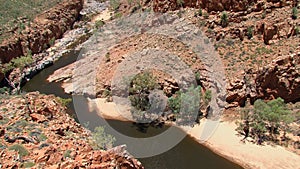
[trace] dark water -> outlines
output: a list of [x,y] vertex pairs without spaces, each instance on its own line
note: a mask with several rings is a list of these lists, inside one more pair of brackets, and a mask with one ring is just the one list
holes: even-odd
[[[162,154],[147,158],[141,158],[139,159],[145,167],[147,169],[241,169],[242,167],[214,153],[210,150],[197,142],[187,135],[180,143],[168,151]],[[130,122],[124,122],[113,120],[107,120],[105,121],[98,116],[96,112],[90,111],[86,103],[86,99],[81,96],[73,96],[74,104],[73,103],[69,105],[68,113],[75,115],[74,110],[75,108],[77,113],[76,115],[81,124],[88,124],[89,129],[101,125],[109,125],[116,130],[131,137],[135,137],[139,138],[144,137],[148,137],[159,134],[168,129],[168,127],[157,128],[155,127],[142,128]],[[64,98],[70,98],[71,96],[64,93],[60,83],[50,83],[46,80],[50,74],[51,74],[56,70],[73,62],[77,59],[77,52],[72,52],[64,56],[53,65],[45,69],[35,76],[22,88],[25,92],[36,91],[47,94],[54,94],[57,96]],[[126,144],[129,151],[135,148],[135,145],[130,145],[114,134],[114,132],[108,126],[106,132],[115,136],[117,140],[115,145]],[[179,134],[183,131],[177,129]]]

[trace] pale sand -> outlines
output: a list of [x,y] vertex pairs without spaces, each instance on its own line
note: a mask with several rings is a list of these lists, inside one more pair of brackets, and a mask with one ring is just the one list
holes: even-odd
[[[211,149],[215,152],[231,160],[236,162],[242,166],[246,168],[274,169],[300,169],[300,156],[292,152],[291,152],[280,146],[274,146],[267,145],[261,146],[248,142],[244,143],[240,141],[243,137],[237,135],[236,128],[237,127],[235,123],[221,122],[216,129],[211,135],[209,139],[202,143]],[[197,140],[200,139],[201,132],[207,120],[204,120],[201,125],[198,125],[192,128],[188,133]]]
[[107,102],[106,99],[100,98],[96,98],[98,99],[94,99],[90,102],[94,102],[92,103],[96,104],[97,108],[100,111],[97,111],[99,115],[103,118],[107,119],[111,119],[123,121],[132,121],[132,119],[130,119],[131,115],[130,114],[130,109],[129,107],[117,105],[113,102]]
[[[240,141],[243,137],[237,135],[235,128],[237,127],[235,123],[223,122],[218,123],[214,123],[213,127],[214,131],[208,132],[203,133],[203,128],[208,126],[209,120],[202,120],[200,124],[193,127],[184,127],[183,130],[185,130],[200,143],[206,146],[216,153],[221,155],[228,159],[233,161],[246,168],[273,169],[300,169],[300,156],[287,150],[280,146],[276,146],[274,147],[269,145],[261,146],[254,144],[250,142],[243,143]],[[92,101],[97,104],[97,108],[102,112],[99,113],[103,118],[114,119],[125,121],[131,121],[125,117],[127,116],[122,116],[119,112],[125,113],[124,110],[129,108],[124,108],[123,111],[118,111],[123,108],[120,106],[116,106],[116,104],[111,102],[106,102],[105,99],[96,99]]]
[[113,14],[112,10],[111,12],[108,8],[106,9],[99,14],[98,14],[93,17],[91,21],[94,23],[101,20],[104,21],[110,20],[112,15],[113,15]]

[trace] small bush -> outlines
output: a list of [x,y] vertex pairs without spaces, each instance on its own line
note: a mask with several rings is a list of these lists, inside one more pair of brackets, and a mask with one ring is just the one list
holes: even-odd
[[58,97],[58,101],[63,107],[67,107],[68,104],[72,102],[72,99],[70,98],[65,99],[63,98]]
[[299,27],[296,27],[295,30],[295,35],[299,35],[300,31]]
[[69,150],[66,150],[63,155],[63,156],[66,160],[66,158],[71,158],[71,152],[73,151]]
[[222,27],[224,27],[228,26],[228,14],[224,11],[223,13],[222,11],[221,18],[221,23]]
[[105,89],[103,93],[103,97],[111,97],[112,96],[112,92],[110,90],[106,89]]
[[95,128],[93,134],[92,132],[92,136],[94,143],[94,149],[105,149],[112,148],[113,145],[116,140],[112,135],[105,133],[105,128],[101,126],[99,126]]
[[204,12],[203,16],[206,20],[207,19],[209,18],[209,14],[206,12]]
[[42,143],[39,147],[39,149],[43,149],[45,147],[51,146],[47,143]]
[[110,53],[106,53],[105,58],[106,58],[106,62],[110,62],[111,58],[110,60]]
[[40,141],[44,141],[48,139],[47,136],[42,133],[38,136],[38,140]]
[[120,4],[120,0],[110,0],[110,7],[111,7],[113,11],[117,11],[119,8]]
[[156,82],[156,78],[149,72],[145,72],[135,76],[132,80],[129,90],[129,94],[130,94],[129,98],[131,102],[131,105],[137,109],[137,110],[141,110],[143,111],[147,110],[150,106],[148,95],[149,95],[150,91],[156,89],[158,86]]
[[9,119],[4,117],[4,118],[0,120],[0,125],[3,125],[9,122]]
[[198,11],[198,16],[202,16],[203,14],[202,9],[201,7]]
[[184,0],[176,0],[178,6],[183,7],[184,3]]
[[114,16],[115,19],[120,18],[122,17],[122,13],[118,12],[116,12]]
[[296,7],[293,7],[292,10],[292,19],[297,19],[298,18],[297,14],[298,16],[298,11]]
[[49,41],[49,45],[52,46],[54,45],[56,39],[55,38],[55,37],[51,38]]
[[104,25],[106,23],[104,21],[100,20],[98,20],[97,22],[96,20],[95,27],[98,29]]
[[5,87],[1,88],[0,89],[0,94],[5,94],[9,93],[9,88]]
[[8,149],[10,150],[17,151],[19,155],[23,157],[23,156],[27,156],[29,153],[27,149],[22,145],[18,144],[17,144],[10,146]]
[[3,149],[7,148],[5,147],[7,146],[1,143],[0,144],[0,150]]
[[262,19],[265,19],[266,17],[266,11],[263,11],[262,15]]
[[206,105],[210,102],[212,98],[212,94],[211,90],[207,90],[205,93],[204,97],[204,101]]
[[253,36],[253,28],[252,27],[248,27],[247,30],[247,35],[248,39],[251,39]]
[[16,121],[14,125],[14,127],[19,127],[23,128],[29,125],[28,121],[27,121],[23,119],[22,120]]
[[24,162],[21,167],[24,168],[30,168],[36,165],[35,164],[34,162]]

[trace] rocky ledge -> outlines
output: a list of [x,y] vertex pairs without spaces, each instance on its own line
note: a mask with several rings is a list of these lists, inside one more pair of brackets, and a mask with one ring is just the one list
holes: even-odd
[[36,92],[20,96],[2,96],[0,107],[1,112],[0,117],[0,168],[17,168],[21,167],[42,168],[143,168],[140,162],[129,155],[124,146],[119,146],[106,151],[93,149],[92,142],[91,132],[84,128],[66,113],[65,108],[61,103],[61,100],[52,95],[41,95]]

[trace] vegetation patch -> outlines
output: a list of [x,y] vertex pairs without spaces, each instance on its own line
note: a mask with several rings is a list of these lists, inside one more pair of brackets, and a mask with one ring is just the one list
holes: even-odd
[[258,144],[260,144],[264,141],[278,142],[278,136],[280,131],[284,132],[283,133],[283,139],[286,139],[286,132],[289,131],[289,124],[294,121],[294,117],[292,116],[292,112],[288,109],[283,99],[277,97],[277,99],[267,102],[260,100],[255,101],[253,108],[245,109],[241,112],[241,115],[243,122],[239,124],[238,131],[243,134],[246,138],[249,136],[255,139]]
[[114,143],[117,140],[112,135],[105,133],[105,128],[101,126],[97,126],[92,133],[93,143],[92,142],[93,148],[97,150],[104,149],[112,148]]
[[20,166],[23,168],[31,168],[35,166],[35,163],[30,161],[29,162],[25,162]]
[[27,156],[29,153],[27,149],[22,145],[18,144],[16,144],[11,146],[7,149],[18,152],[19,155],[23,157],[23,156]]

